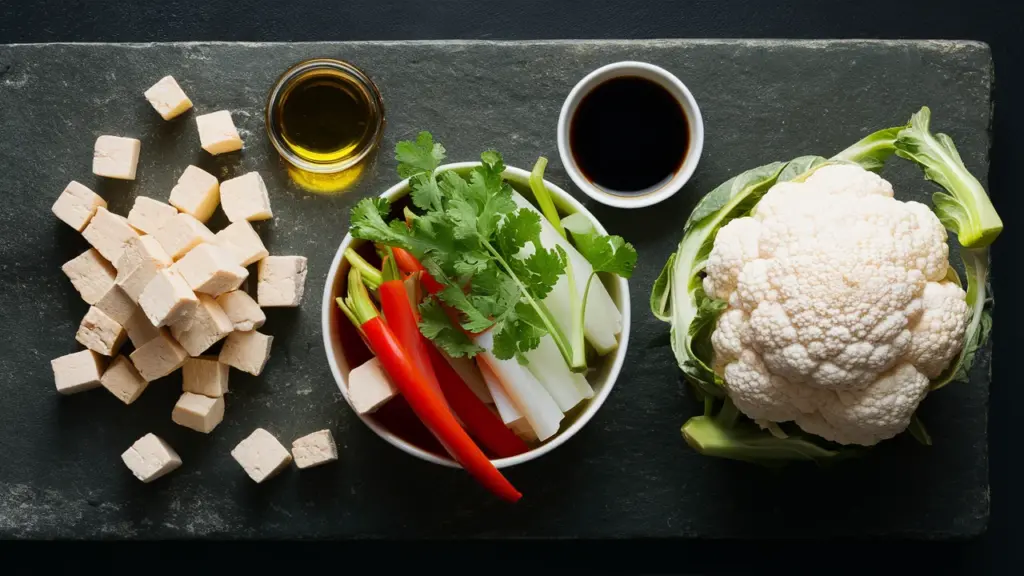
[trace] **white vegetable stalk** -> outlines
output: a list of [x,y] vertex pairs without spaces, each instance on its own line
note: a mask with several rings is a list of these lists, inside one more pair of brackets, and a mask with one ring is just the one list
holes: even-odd
[[479,367],[481,374],[489,393],[492,397],[496,408],[500,417],[505,425],[511,429],[515,423],[526,421],[522,414],[505,392],[504,388],[494,373],[482,360]]
[[[599,354],[604,355],[615,349],[618,344],[616,336],[622,331],[622,321],[621,314],[603,284],[596,279],[591,285],[584,322],[584,330],[586,338]],[[567,253],[576,278],[577,297],[582,300],[587,280],[593,271],[592,266],[567,240],[561,237],[542,214],[540,240],[544,248],[550,249],[560,245]],[[567,275],[562,275],[558,280],[551,292],[544,301],[564,334],[571,334],[572,326],[572,308]],[[536,207],[517,192],[513,192],[512,198],[520,208],[528,209],[540,214]]]
[[563,415],[557,404],[539,381],[523,366],[516,359],[500,360],[491,353],[493,346],[493,337],[490,331],[475,336],[476,343],[485,350],[478,355],[481,361],[485,362],[500,382],[508,396],[522,413],[541,442],[555,435],[558,431]]
[[453,369],[457,373],[470,389],[480,400],[486,404],[494,404],[495,402],[481,373],[476,364],[470,359],[465,357],[459,358],[454,358],[441,351],[442,355]]
[[593,391],[582,374],[574,373],[570,370],[553,339],[547,335],[542,338],[538,347],[524,354],[529,362],[528,368],[546,389],[558,405],[562,412],[567,412],[580,403],[583,399],[593,397]]

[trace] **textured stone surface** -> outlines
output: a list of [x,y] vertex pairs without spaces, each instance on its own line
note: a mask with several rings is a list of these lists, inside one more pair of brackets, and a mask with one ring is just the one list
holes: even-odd
[[[983,353],[970,385],[950,386],[925,401],[921,412],[936,445],[925,449],[906,437],[884,444],[864,459],[826,470],[802,466],[776,471],[698,457],[681,440],[678,427],[699,408],[681,385],[667,341],[667,325],[655,321],[646,307],[649,287],[679,239],[681,224],[699,196],[738,171],[776,159],[838,151],[867,132],[902,122],[923,103],[933,107],[934,126],[954,137],[968,166],[982,177],[988,170],[991,71],[989,51],[980,44],[921,42],[868,43],[852,42],[651,41],[645,42],[525,43],[230,44],[0,46],[0,195],[8,204],[0,214],[0,306],[11,329],[0,334],[0,391],[5,399],[0,438],[0,537],[396,537],[431,536],[692,537],[899,536],[939,538],[979,533],[988,521],[987,411],[989,355]],[[380,192],[396,180],[391,151],[396,141],[430,128],[456,160],[471,159],[491,145],[503,151],[509,164],[528,168],[540,153],[550,157],[549,179],[569,188],[555,149],[555,123],[563,99],[577,79],[599,65],[622,59],[645,60],[668,68],[688,84],[702,107],[707,137],[703,159],[691,183],[672,200],[650,209],[625,212],[586,202],[609,229],[635,243],[641,257],[632,287],[634,321],[627,366],[609,400],[587,428],[551,455],[507,473],[526,497],[512,508],[490,497],[462,473],[417,461],[380,441],[344,404],[326,366],[319,331],[319,299],[330,260],[347,226],[347,211],[357,199]],[[259,169],[270,191],[275,218],[257,225],[271,253],[309,257],[308,298],[299,309],[268,310],[265,331],[275,336],[273,356],[259,379],[235,371],[227,416],[216,432],[204,438],[173,424],[168,416],[179,393],[178,375],[151,388],[128,410],[108,394],[89,393],[61,399],[53,392],[48,360],[75,350],[73,332],[86,307],[58,267],[87,248],[84,239],[50,215],[49,206],[70,180],[77,179],[106,198],[116,213],[126,214],[137,193],[165,201],[179,173],[191,162],[224,179]],[[262,120],[264,100],[273,81],[290,64],[311,56],[339,57],[357,63],[377,81],[389,112],[381,152],[343,195],[313,194],[295,185],[265,138]],[[316,427],[333,430],[344,463],[299,474],[289,471],[265,486],[254,486],[229,457],[230,449],[258,425],[289,441]],[[121,447],[150,431],[168,440],[187,465],[157,485],[140,485],[116,462]],[[118,134],[143,140],[136,182],[115,182],[91,176],[91,145],[99,134]],[[229,108],[246,144],[243,152],[211,157],[200,150],[194,115]],[[167,73],[178,79],[197,107],[167,123],[151,109],[141,93]],[[910,166],[895,165],[887,171],[902,198],[926,199],[931,189]],[[219,213],[210,224],[217,230],[227,222]]]

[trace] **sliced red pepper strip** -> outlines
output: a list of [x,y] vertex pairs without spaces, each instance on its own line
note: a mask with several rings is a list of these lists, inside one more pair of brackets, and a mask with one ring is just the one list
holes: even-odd
[[392,246],[391,250],[393,251],[395,262],[400,270],[406,274],[410,274],[419,271],[423,272],[421,280],[425,289],[431,294],[435,294],[444,289],[444,285],[440,283],[428,273],[422,263],[406,250]]
[[379,286],[378,293],[380,297],[382,311],[386,321],[416,367],[430,386],[441,395],[441,391],[427,351],[428,346],[420,332],[418,324],[418,316],[409,299],[405,284],[400,280],[386,280]]

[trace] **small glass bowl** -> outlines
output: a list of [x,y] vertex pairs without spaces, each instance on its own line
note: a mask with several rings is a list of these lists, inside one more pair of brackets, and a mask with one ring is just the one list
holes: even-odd
[[[357,67],[345,61],[325,58],[317,58],[300,62],[283,73],[269,94],[265,117],[266,129],[271,142],[282,158],[299,169],[316,173],[337,173],[355,166],[377,148],[384,132],[385,120],[383,100],[377,87],[369,77]],[[278,130],[277,116],[280,112],[280,106],[291,90],[309,76],[321,73],[326,70],[343,76],[352,81],[354,85],[363,91],[367,101],[375,113],[376,124],[373,128],[372,137],[364,141],[360,148],[341,160],[329,162],[316,162],[297,155],[290,147]]]

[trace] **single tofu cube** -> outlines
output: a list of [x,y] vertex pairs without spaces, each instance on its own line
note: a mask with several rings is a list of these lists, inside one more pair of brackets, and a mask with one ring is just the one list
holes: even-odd
[[148,386],[148,382],[141,376],[132,363],[124,355],[118,355],[101,377],[100,381],[103,386],[126,405],[132,404]]
[[216,300],[234,325],[234,330],[246,332],[257,329],[265,323],[266,317],[264,312],[255,301],[242,289],[221,294]]
[[171,218],[179,212],[175,207],[145,196],[138,196],[135,200],[134,204],[128,215],[128,223],[136,229],[146,234],[152,234]]
[[242,266],[247,266],[269,255],[269,254],[258,234],[249,222],[245,220],[238,220],[216,233],[216,244],[227,250],[234,256],[237,263]]
[[198,306],[198,298],[178,272],[168,269],[160,269],[140,295],[139,304],[151,323],[158,328],[176,323],[192,314]]
[[301,469],[318,466],[338,459],[337,447],[329,430],[321,430],[302,437],[294,441],[292,447],[292,453],[296,466]]
[[243,332],[236,332],[231,333],[226,339],[219,355],[219,361],[237,369],[257,376],[261,373],[269,358],[273,337],[255,331]]
[[274,436],[264,429],[258,427],[251,435],[239,443],[231,452],[232,457],[239,463],[251,479],[257,483],[261,483],[277,474],[291,463],[292,457],[288,451]]
[[211,154],[216,155],[242,149],[243,143],[233,122],[229,111],[223,110],[195,117],[197,124],[202,148]]
[[270,219],[273,215],[271,210],[268,191],[261,176],[256,172],[250,172],[241,176],[224,181],[221,185],[221,205],[230,222],[237,222],[242,220],[253,221]]
[[203,395],[188,392],[184,392],[175,405],[172,412],[172,421],[178,424],[202,433],[209,433],[219,425],[223,419],[225,408],[224,397],[211,398]]
[[140,347],[130,354],[130,359],[140,374],[146,381],[151,382],[168,375],[182,367],[185,362],[189,357],[187,353],[170,335],[166,330],[159,330],[158,335]]
[[122,289],[115,284],[108,291],[94,306],[123,327],[127,324],[138,309],[137,305],[132,301]]
[[164,120],[170,120],[192,108],[193,104],[176,81],[172,76],[166,76],[144,92],[145,97]]
[[129,223],[125,217],[109,212],[105,207],[99,207],[87,227],[83,230],[82,235],[108,261],[116,264],[123,254],[129,241],[139,237],[138,233]]
[[153,236],[147,235],[129,241],[121,258],[116,264],[118,271],[115,281],[132,301],[137,303],[142,292],[149,283],[155,276],[158,270],[170,267],[173,263],[172,259]]
[[96,249],[91,248],[85,252],[64,264],[61,269],[68,277],[85,302],[94,306],[109,290],[115,281],[116,272],[113,266],[103,258]]
[[153,235],[170,257],[174,260],[178,260],[196,246],[204,242],[211,243],[215,242],[215,235],[201,222],[189,214],[181,213],[170,219],[161,227]]
[[142,142],[133,138],[104,135],[100,135],[95,143],[92,170],[95,175],[117,179],[134,180]]
[[188,359],[183,367],[183,391],[203,395],[209,397],[220,397],[228,392],[229,366],[219,362],[216,356],[202,356]]
[[381,366],[378,359],[375,357],[350,371],[347,381],[348,397],[353,407],[358,414],[368,414],[374,412],[400,393]]
[[213,214],[220,201],[220,186],[216,177],[209,173],[193,165],[188,165],[176,184],[172,189],[169,200],[170,204],[183,212],[191,215],[198,220],[205,223]]
[[307,258],[297,256],[269,256],[259,261],[258,268],[257,299],[260,306],[265,307],[298,307],[302,300],[307,272]]
[[199,304],[189,318],[170,326],[171,334],[192,357],[199,356],[214,344],[229,335],[233,330],[233,324],[218,304],[214,298],[205,294],[198,294]]
[[150,432],[139,439],[127,450],[122,455],[122,461],[136,477],[144,483],[149,483],[171,472],[181,466],[182,462],[178,454],[165,442]]
[[236,259],[227,251],[219,246],[207,243],[203,243],[192,249],[173,266],[194,291],[216,296],[229,291],[236,290],[248,276],[248,271],[236,263]]
[[123,343],[126,336],[123,327],[98,308],[94,306],[89,309],[81,322],[76,335],[76,340],[91,350],[106,356],[113,356]]
[[58,198],[52,207],[53,214],[77,231],[82,232],[86,227],[99,207],[107,208],[107,202],[88,188],[76,181],[71,181]]
[[123,326],[132,344],[135,348],[139,348],[160,335],[160,329],[152,325],[143,310],[137,306],[135,310],[127,322]]
[[101,385],[101,379],[104,369],[104,358],[91,350],[84,350],[57,358],[51,361],[57,391],[61,394],[72,394],[96,388]]

